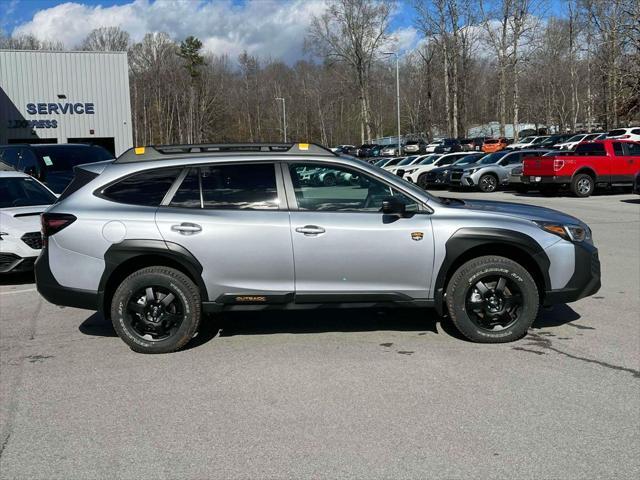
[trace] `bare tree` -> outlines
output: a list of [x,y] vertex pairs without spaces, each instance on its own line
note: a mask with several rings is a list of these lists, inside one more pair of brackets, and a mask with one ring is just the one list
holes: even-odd
[[83,41],[80,46],[80,50],[95,51],[124,51],[128,50],[130,43],[130,35],[116,26],[110,26],[108,27],[102,27],[92,30]]
[[354,74],[359,93],[362,131],[361,136],[362,142],[371,140],[372,134],[371,114],[369,106],[368,91],[372,64],[387,38],[391,6],[387,0],[332,0],[324,14],[314,17],[311,23],[307,41],[308,48],[330,61],[338,61],[353,69]]

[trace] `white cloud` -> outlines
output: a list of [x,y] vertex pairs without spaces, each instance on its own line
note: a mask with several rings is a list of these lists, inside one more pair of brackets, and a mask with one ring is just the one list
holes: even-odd
[[201,39],[206,49],[218,54],[225,53],[236,55],[245,50],[258,56],[282,59],[290,62],[302,57],[303,40],[312,16],[324,11],[326,4],[320,0],[249,0],[239,5],[230,0],[208,0],[204,1],[184,0],[135,0],[130,3],[106,7],[69,2],[38,11],[31,20],[15,28],[13,35],[32,34],[40,39],[62,41],[69,49],[77,46],[92,29],[105,26],[117,26],[130,33],[133,40],[138,41],[148,32],[165,32],[177,40],[193,34]]
[[[263,58],[279,59],[291,63],[303,57],[304,39],[313,16],[323,13],[327,5],[326,0],[246,0],[240,3],[229,0],[133,0],[129,3],[106,7],[78,2],[66,2],[37,12],[31,20],[16,27],[12,35],[31,34],[41,40],[60,41],[68,48],[76,48],[91,30],[100,27],[117,26],[128,32],[134,41],[140,41],[147,32],[165,32],[178,41],[192,34],[201,40],[206,50],[216,54],[228,54],[233,58],[245,51]],[[395,39],[389,47],[403,52],[414,48],[418,39],[418,33],[414,27],[400,27],[390,34]],[[396,10],[393,15],[402,15],[401,10]]]

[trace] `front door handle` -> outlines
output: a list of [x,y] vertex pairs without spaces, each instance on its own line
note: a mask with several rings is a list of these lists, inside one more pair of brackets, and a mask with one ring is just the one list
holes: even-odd
[[306,236],[313,236],[325,233],[325,229],[321,227],[313,225],[305,225],[307,226],[295,228],[296,232],[304,234]]
[[192,223],[182,223],[180,224],[171,226],[171,230],[178,232],[184,235],[189,235],[197,233],[202,231],[202,226]]

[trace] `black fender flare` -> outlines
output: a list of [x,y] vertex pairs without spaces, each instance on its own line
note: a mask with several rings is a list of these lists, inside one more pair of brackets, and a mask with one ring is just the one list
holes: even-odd
[[207,289],[202,278],[203,267],[190,251],[178,244],[161,240],[132,239],[111,245],[104,254],[105,267],[98,287],[99,303],[100,307],[104,305],[104,297],[107,285],[113,273],[126,262],[138,257],[149,255],[162,257],[181,265],[195,281],[200,290],[203,301],[208,301]]
[[441,316],[444,311],[444,294],[447,280],[453,272],[452,268],[465,253],[474,248],[484,246],[496,246],[503,245],[516,248],[528,256],[536,264],[542,275],[545,290],[551,290],[551,283],[549,275],[550,261],[540,244],[531,237],[521,232],[501,228],[481,227],[466,227],[458,230],[448,239],[445,245],[445,257],[439,269],[434,286],[434,292],[435,308]]

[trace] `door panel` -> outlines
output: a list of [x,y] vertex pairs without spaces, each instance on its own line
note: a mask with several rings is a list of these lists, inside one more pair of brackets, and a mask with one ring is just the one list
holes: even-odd
[[[176,243],[185,247],[199,260],[203,267],[203,280],[207,288],[210,300],[216,300],[221,294],[250,292],[265,293],[269,292],[289,293],[294,291],[293,260],[289,216],[286,211],[254,211],[193,209],[161,207],[156,214],[156,222],[165,241]],[[182,225],[189,227],[185,231],[179,231]],[[201,230],[194,232],[189,232],[195,226]]]
[[[346,166],[319,163],[314,165],[304,164],[290,164],[284,170],[289,204],[292,208],[291,217],[291,231],[294,253],[296,294],[327,293],[401,293],[416,298],[431,298],[429,288],[433,264],[433,238],[430,218],[418,202],[372,175]],[[385,200],[405,206],[406,214],[384,214],[380,211]]]
[[[291,217],[296,279],[296,293],[338,292],[342,293],[375,292],[399,292],[418,298],[430,298],[429,286],[433,267],[433,239],[430,216],[416,213],[412,218],[403,218],[373,213],[329,212],[292,212]],[[323,228],[325,233],[313,234],[300,233],[295,230],[311,226]]]

